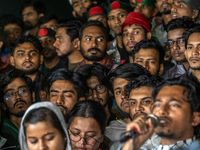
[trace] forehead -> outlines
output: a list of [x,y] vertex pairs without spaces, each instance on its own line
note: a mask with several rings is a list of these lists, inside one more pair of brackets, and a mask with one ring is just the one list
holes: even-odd
[[120,87],[124,87],[126,84],[127,86],[128,80],[121,78],[116,78],[115,80],[114,78],[114,83],[113,84],[114,88]]
[[20,50],[28,50],[26,51],[31,50],[35,50],[40,51],[38,50],[37,50],[31,42],[24,42],[26,43],[18,44],[18,45],[15,49],[15,51]]
[[40,37],[39,40],[42,41],[46,40],[47,39],[56,39],[54,37],[46,36],[42,36],[44,37]]
[[188,44],[200,44],[200,32],[198,33],[194,33],[189,36],[188,40]]
[[185,28],[177,28],[179,29],[170,30],[168,33],[168,38],[173,39],[174,39],[178,38],[183,37],[183,33],[185,30]]
[[106,17],[102,15],[95,15],[90,17],[89,16],[88,20],[96,20],[100,18],[102,18],[106,19]]
[[143,27],[141,25],[133,24],[129,24],[131,25],[126,25],[128,26],[124,27],[123,31],[130,31],[131,33],[132,30],[139,29],[143,31],[144,31]]
[[127,15],[127,11],[123,9],[119,8],[120,9],[116,9],[109,12],[108,17],[112,16],[116,16],[121,13],[126,13]]
[[27,8],[26,6],[22,12],[22,14],[31,13],[29,12],[37,13],[34,9],[34,7],[32,6],[27,6]]
[[24,79],[20,78],[17,78],[13,79],[11,83],[10,83],[4,88],[4,92],[9,89],[14,89],[18,87],[23,85],[27,86],[27,85]]
[[66,31],[67,27],[61,27],[59,28],[58,28],[56,32],[56,36],[61,36],[62,34],[62,36],[66,35],[67,37]]
[[62,91],[65,90],[69,90],[76,91],[74,87],[74,85],[71,81],[65,80],[57,80],[53,82],[50,88],[50,90],[58,90]]
[[5,30],[16,29],[20,29],[22,28],[18,25],[14,23],[10,23],[5,26],[4,27],[4,32]]
[[54,19],[51,20],[41,25],[42,26],[46,26],[57,25],[57,21]]
[[105,36],[104,32],[102,28],[97,26],[89,26],[91,27],[86,27],[83,31],[83,37],[85,37],[87,35],[91,35],[96,37],[101,36],[105,37]]
[[143,86],[142,87],[136,88],[131,90],[131,92],[129,98],[136,98],[137,100],[137,97],[143,98],[144,97],[152,97],[152,95],[153,87]]
[[87,78],[87,83],[89,87],[94,88],[96,85],[101,84],[101,83],[98,78],[97,76],[94,76],[90,77],[88,80]]
[[135,58],[139,57],[142,58],[153,58],[158,60],[159,56],[159,52],[157,50],[153,48],[149,48],[145,49],[141,48],[135,55]]

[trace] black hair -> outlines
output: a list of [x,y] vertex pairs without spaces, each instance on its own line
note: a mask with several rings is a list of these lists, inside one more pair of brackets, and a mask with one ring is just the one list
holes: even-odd
[[0,101],[3,102],[3,98],[5,93],[4,92],[5,87],[13,81],[14,79],[19,78],[23,79],[26,83],[28,88],[29,88],[31,95],[33,90],[32,81],[30,77],[29,79],[28,75],[27,77],[23,71],[17,69],[13,69],[9,71],[4,74],[0,77]]
[[169,32],[169,31],[181,28],[186,28],[184,29],[191,28],[193,26],[194,22],[189,18],[184,16],[185,17],[174,19],[170,21],[169,22],[167,25],[167,32]]
[[28,113],[24,119],[23,126],[25,134],[26,136],[26,128],[27,128],[29,124],[35,124],[39,122],[44,122],[42,121],[48,122],[51,126],[55,128],[60,132],[64,139],[65,135],[66,136],[59,119],[53,111],[45,107],[40,107],[42,108],[37,108],[32,110],[29,112]]
[[67,21],[65,21],[59,22],[57,26],[59,27],[57,28],[66,28],[66,33],[70,38],[71,42],[75,39],[79,37],[79,29],[81,28],[82,24],[80,21],[76,20],[72,20],[70,21],[65,22]]
[[47,90],[48,94],[50,92],[50,88],[53,83],[54,82],[58,80],[66,80],[74,84],[74,87],[77,92],[77,100],[82,97],[85,97],[86,87],[86,83],[83,79],[82,75],[78,73],[74,73],[64,68],[60,69],[59,69],[55,71],[50,74],[49,75],[48,79],[44,82],[46,82]]
[[[186,90],[189,90],[189,92],[187,96],[187,102],[190,103],[192,113],[193,112],[200,112],[200,105],[199,101],[200,95],[199,90],[200,92],[200,84],[196,82],[194,82],[187,74],[177,78],[176,78],[165,80],[159,85],[155,87],[152,93],[153,98],[156,100],[156,97],[160,90],[165,87],[168,86],[178,85],[181,86],[185,87],[185,89],[182,94],[182,97],[185,101],[184,93],[185,95]],[[194,136],[195,134],[198,139],[200,137],[200,124],[194,128]]]
[[131,80],[131,82],[130,80],[126,86],[126,94],[129,96],[132,90],[138,88],[145,86],[146,87],[153,87],[153,88],[160,84],[163,80],[160,76],[154,75],[142,75],[137,78]]
[[100,127],[102,135],[103,134],[104,134],[107,123],[106,114],[104,109],[102,105],[98,102],[90,100],[84,100],[86,101],[81,101],[75,104],[75,105],[71,111],[70,116],[69,114],[68,128],[69,128],[74,119],[77,117],[92,118],[97,121]]
[[45,9],[45,4],[39,0],[27,0],[22,6],[20,10],[20,13],[22,13],[25,8],[29,6],[32,6],[34,9],[38,14],[38,15],[42,13],[45,14],[46,10]]
[[56,15],[54,14],[47,14],[39,18],[38,23],[39,28],[41,25],[46,23],[52,20],[54,20],[58,21],[58,19]]
[[185,48],[187,49],[188,40],[190,36],[194,33],[200,33],[200,24],[194,24],[193,27],[186,29],[186,32],[184,37],[185,39]]
[[82,25],[82,26],[79,31],[79,40],[83,39],[82,38],[84,29],[88,27],[95,26],[100,27],[103,31],[105,35],[106,39],[107,40],[108,40],[108,36],[109,37],[107,29],[105,28],[102,22],[94,20],[91,20],[89,21]]
[[117,78],[121,78],[125,79],[129,81],[132,79],[139,77],[141,75],[146,75],[150,74],[145,68],[138,64],[134,63],[128,63],[120,65],[118,67],[110,71],[108,75],[110,89],[111,89],[113,93],[113,84],[115,79]]
[[10,54],[13,55],[14,53],[15,48],[18,47],[19,44],[24,44],[22,43],[28,42],[32,43],[37,50],[41,53],[43,49],[43,48],[40,42],[36,37],[31,35],[26,35],[28,36],[21,36],[12,43],[11,42],[10,49]]
[[0,21],[0,26],[2,29],[3,31],[4,29],[4,27],[9,24],[17,24],[22,30],[22,34],[24,30],[24,25],[23,21],[19,18],[12,14],[5,14],[1,16]]
[[162,47],[160,43],[155,41],[156,40],[149,39],[145,39],[141,41],[135,45],[133,50],[132,53],[133,62],[135,59],[135,54],[139,52],[140,49],[145,49],[152,48],[159,52],[159,64],[162,64],[164,61],[165,52],[163,46]]

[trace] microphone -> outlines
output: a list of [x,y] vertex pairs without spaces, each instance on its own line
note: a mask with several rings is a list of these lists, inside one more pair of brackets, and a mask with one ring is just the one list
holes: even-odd
[[[121,143],[125,142],[131,138],[134,138],[138,136],[139,134],[137,128],[133,127],[133,128],[129,133],[129,134],[121,138],[120,141]],[[152,123],[154,126],[155,129],[159,124],[160,123],[159,119],[156,115],[152,114],[149,114],[147,117],[147,119],[150,118]],[[148,124],[147,127],[148,129]]]

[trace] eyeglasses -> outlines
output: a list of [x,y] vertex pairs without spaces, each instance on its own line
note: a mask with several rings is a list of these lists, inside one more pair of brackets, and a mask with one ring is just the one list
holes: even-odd
[[177,39],[176,41],[169,40],[166,42],[166,46],[170,49],[172,49],[174,45],[175,41],[176,42],[176,45],[181,46],[179,47],[185,46],[185,40],[182,38]]
[[88,96],[91,96],[93,94],[93,90],[96,90],[97,93],[100,94],[104,93],[106,89],[106,87],[104,85],[100,84],[96,85],[96,87],[94,89],[90,88],[89,89],[87,92]]
[[8,101],[6,102],[11,102],[15,100],[16,98],[16,92],[22,97],[24,98],[25,97],[29,96],[30,92],[28,88],[29,87],[24,86],[23,87],[19,87],[18,90],[19,91],[11,90],[7,91],[4,95],[4,100]]
[[70,140],[74,142],[78,142],[83,138],[84,139],[86,144],[92,146],[94,146],[97,142],[101,142],[100,141],[102,137],[102,135],[97,141],[95,138],[91,137],[87,137],[85,138],[80,136],[80,134],[75,133],[70,130],[69,129],[70,133],[69,136],[70,134]]

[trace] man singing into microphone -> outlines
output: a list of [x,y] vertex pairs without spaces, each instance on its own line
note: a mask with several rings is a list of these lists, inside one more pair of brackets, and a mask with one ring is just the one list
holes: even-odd
[[136,128],[139,135],[134,139],[134,144],[132,139],[128,140],[124,146],[123,146],[122,150],[128,150],[132,149],[133,144],[135,149],[139,149],[141,146],[152,134],[155,131],[157,135],[161,138],[161,142],[159,146],[154,149],[159,150],[200,150],[200,145],[197,139],[199,138],[200,134],[199,129],[200,125],[200,105],[199,101],[200,95],[199,90],[200,92],[200,87],[199,83],[194,83],[186,74],[178,79],[170,79],[165,81],[161,84],[155,88],[152,94],[155,100],[153,105],[151,109],[153,114],[157,116],[159,119],[160,124],[154,129],[150,119],[147,120],[144,116],[138,118],[129,124],[127,126],[127,131],[129,131]]

